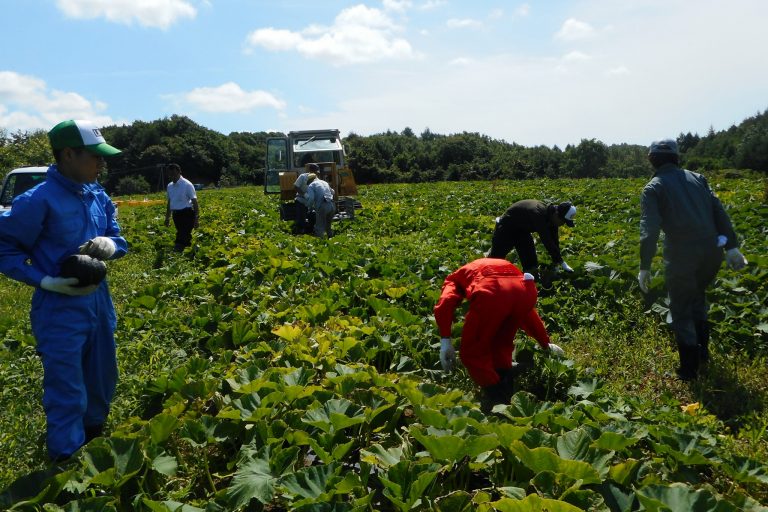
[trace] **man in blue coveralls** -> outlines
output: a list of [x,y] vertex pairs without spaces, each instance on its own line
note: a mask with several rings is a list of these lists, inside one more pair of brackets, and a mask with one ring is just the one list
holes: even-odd
[[96,126],[87,121],[71,120],[57,124],[48,134],[56,163],[48,168],[46,181],[17,197],[13,202],[11,210],[0,216],[0,272],[36,288],[32,301],[30,319],[44,371],[43,404],[47,420],[47,447],[51,460],[66,460],[85,443],[101,434],[116,387],[117,373],[115,341],[116,316],[106,280],[96,285],[78,286],[77,278],[57,277],[64,259],[77,252],[103,260],[118,258],[126,254],[127,244],[115,219],[115,208],[109,197],[96,180],[104,165],[104,157],[119,154],[119,150],[107,144]]

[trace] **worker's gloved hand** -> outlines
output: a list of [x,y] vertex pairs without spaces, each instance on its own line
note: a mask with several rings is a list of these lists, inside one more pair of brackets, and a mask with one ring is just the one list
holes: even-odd
[[725,246],[727,242],[728,238],[724,235],[718,235],[717,240],[717,247],[720,248]]
[[553,355],[560,357],[564,357],[565,355],[564,350],[559,346],[555,344],[550,342],[549,345],[549,352]]
[[734,270],[739,270],[746,266],[749,263],[746,259],[738,249],[739,248],[733,248],[726,251],[725,257],[728,267]]
[[46,276],[41,280],[40,287],[46,290],[72,296],[80,296],[87,295],[94,292],[98,287],[100,285],[93,285],[81,287],[76,286],[79,282],[77,278],[73,277],[69,278]]
[[642,292],[647,294],[649,290],[650,280],[650,270],[640,270],[638,276],[638,280],[639,286]]
[[441,341],[440,356],[440,360],[442,367],[444,371],[448,372],[452,371],[454,365],[455,359],[455,350],[451,342],[450,338],[442,338]]
[[564,272],[573,272],[573,270],[564,260],[563,262],[561,262],[560,266]]
[[100,260],[106,260],[112,257],[116,251],[116,244],[111,238],[102,236],[97,236],[79,247],[80,254],[87,255]]

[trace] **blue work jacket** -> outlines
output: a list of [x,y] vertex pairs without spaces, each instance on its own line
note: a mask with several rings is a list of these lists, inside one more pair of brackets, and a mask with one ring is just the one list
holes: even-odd
[[110,237],[115,243],[117,249],[112,259],[121,257],[127,253],[127,242],[120,234],[120,229],[115,217],[115,208],[110,198],[98,183],[79,184],[63,176],[55,164],[48,169],[45,181],[14,199],[11,210],[0,215],[0,272],[14,279],[36,287],[46,275],[58,277],[61,264],[65,258],[78,252],[79,246],[97,236]]

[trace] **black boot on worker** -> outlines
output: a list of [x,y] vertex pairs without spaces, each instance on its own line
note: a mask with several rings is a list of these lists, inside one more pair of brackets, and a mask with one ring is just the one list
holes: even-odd
[[698,377],[698,373],[700,358],[700,349],[699,345],[694,346],[680,345],[679,344],[678,349],[680,360],[680,365],[677,371],[678,378],[683,381],[690,381],[694,380]]
[[495,369],[499,377],[500,381],[496,384],[482,388],[481,409],[485,414],[489,414],[495,405],[500,404],[509,404],[513,393],[513,380],[516,373],[514,368]]
[[86,444],[90,441],[98,437],[102,436],[104,429],[104,424],[98,424],[96,425],[84,426],[85,435],[85,439],[84,444]]

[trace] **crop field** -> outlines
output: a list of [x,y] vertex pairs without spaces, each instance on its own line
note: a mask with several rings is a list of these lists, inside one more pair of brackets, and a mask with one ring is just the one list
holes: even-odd
[[[200,191],[201,220],[191,248],[181,254],[172,252],[173,229],[163,227],[164,205],[121,205],[118,218],[131,250],[124,259],[109,262],[108,277],[118,312],[118,355],[121,374],[106,437],[94,439],[66,463],[51,467],[46,458],[41,397],[42,372],[28,320],[31,289],[1,277],[0,288],[0,509],[82,511],[121,510],[173,511],[294,510],[308,511],[419,510],[462,511],[765,511],[768,498],[768,201],[760,178],[711,180],[732,218],[750,265],[738,274],[723,267],[709,293],[713,326],[712,360],[696,383],[683,383],[672,377],[678,359],[667,324],[660,248],[653,269],[652,293],[645,298],[637,287],[639,194],[645,180],[552,180],[379,185],[360,188],[362,207],[354,220],[335,224],[336,234],[330,241],[290,235],[290,225],[279,221],[276,200],[257,187]],[[575,229],[561,228],[561,250],[575,273],[542,272],[538,310],[554,341],[566,351],[563,360],[545,356],[520,332],[518,349],[533,351],[536,367],[517,382],[511,403],[482,414],[476,389],[461,366],[448,375],[439,368],[439,338],[432,314],[445,275],[489,250],[494,220],[514,201],[526,198],[572,201],[578,208]],[[453,335],[458,342],[463,316],[458,315]],[[541,261],[548,264],[546,252],[538,246]]]

